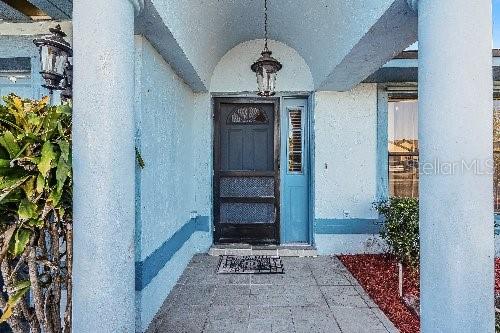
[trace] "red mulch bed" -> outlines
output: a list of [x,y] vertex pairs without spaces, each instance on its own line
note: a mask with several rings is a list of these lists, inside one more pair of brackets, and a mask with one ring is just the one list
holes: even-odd
[[[386,255],[341,255],[339,258],[380,308],[402,333],[420,333],[420,322],[418,317],[412,313],[399,297],[398,292],[398,284],[397,261]],[[403,291],[404,295],[419,296],[419,278],[418,273],[413,273],[409,271],[404,272]],[[500,292],[500,259],[495,259],[495,291]]]

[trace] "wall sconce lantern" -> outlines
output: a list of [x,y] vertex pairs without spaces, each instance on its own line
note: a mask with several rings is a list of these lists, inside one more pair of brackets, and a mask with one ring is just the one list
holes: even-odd
[[67,101],[72,99],[72,90],[73,70],[73,66],[70,61],[68,61],[64,71],[64,78],[62,82],[62,88],[65,88],[64,89],[61,93],[61,100],[63,101]]
[[68,72],[72,70],[68,66],[72,67],[68,59],[73,56],[70,44],[63,38],[67,36],[61,29],[60,25],[58,25],[54,28],[49,29],[51,34],[33,40],[34,44],[39,48],[41,65],[41,69],[40,73],[45,81],[42,86],[50,90],[51,95],[54,90],[64,90],[71,86],[72,75]]
[[260,58],[251,66],[251,70],[256,73],[257,78],[258,90],[258,95],[267,97],[275,95],[275,84],[277,72],[282,69],[282,65],[279,61],[272,57],[272,52],[268,48],[268,34],[267,23],[268,19],[267,14],[267,0],[265,0],[264,6],[265,26],[264,24],[265,34],[265,45]]

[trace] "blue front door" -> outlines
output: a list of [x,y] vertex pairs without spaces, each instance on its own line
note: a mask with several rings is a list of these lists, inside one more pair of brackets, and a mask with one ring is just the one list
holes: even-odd
[[310,243],[309,211],[309,149],[308,116],[307,99],[301,98],[284,98],[281,113],[281,172],[282,178],[281,227],[282,243]]

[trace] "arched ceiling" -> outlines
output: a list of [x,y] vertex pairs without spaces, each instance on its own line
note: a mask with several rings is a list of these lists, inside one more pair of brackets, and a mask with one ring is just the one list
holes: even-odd
[[[260,51],[264,44],[264,39],[257,39],[238,44],[224,55],[216,66],[212,75],[210,87],[210,92],[253,92],[256,88],[256,76],[250,69],[250,64],[252,64],[259,55]],[[273,55],[283,66],[277,76],[276,83],[276,90],[280,92],[309,92],[314,90],[313,79],[309,68],[305,61],[295,50],[284,44],[270,39],[268,43]]]
[[[351,65],[344,60],[354,51],[363,53],[363,47],[374,48],[370,43],[370,31],[378,36],[377,44],[381,42],[380,34],[387,39],[387,49],[381,57],[385,60],[370,71],[365,77],[416,40],[416,17],[404,0],[268,0],[269,26],[269,38],[280,41],[293,48],[302,56],[310,67],[316,88],[328,87],[329,81],[336,80],[330,76],[340,63],[345,69]],[[175,43],[170,47],[177,47],[189,64],[184,64],[180,67],[190,67],[190,71],[197,75],[199,90],[207,90],[215,66],[227,51],[242,42],[263,37],[263,10],[264,0],[146,0],[146,9],[161,19]],[[371,63],[371,59],[363,59],[363,55],[358,54],[357,58]],[[408,18],[408,28],[400,24]],[[152,42],[158,48],[162,42]],[[399,31],[394,32],[394,25],[394,21]],[[358,45],[362,40],[364,45]],[[171,53],[172,49],[165,52]]]

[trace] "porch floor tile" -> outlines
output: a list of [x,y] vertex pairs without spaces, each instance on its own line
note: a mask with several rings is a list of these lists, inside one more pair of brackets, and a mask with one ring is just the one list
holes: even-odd
[[261,333],[268,332],[311,333],[318,332],[341,333],[357,332],[392,333],[398,331],[371,299],[338,259],[332,256],[306,257],[282,257],[285,274],[256,275],[244,274],[237,275],[216,273],[218,260],[212,256],[201,254],[194,257],[148,328],[147,333],[203,333],[214,332]]

